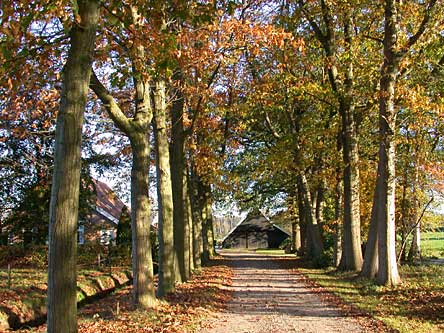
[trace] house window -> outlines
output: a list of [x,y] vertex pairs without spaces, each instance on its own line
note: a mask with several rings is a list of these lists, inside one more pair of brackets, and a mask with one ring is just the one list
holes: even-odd
[[78,244],[79,244],[83,245],[85,242],[85,236],[84,238],[85,230],[85,226],[83,225],[79,225],[78,228]]
[[100,243],[103,245],[109,245],[114,238],[114,235],[113,230],[109,229],[107,230],[101,230],[100,233]]

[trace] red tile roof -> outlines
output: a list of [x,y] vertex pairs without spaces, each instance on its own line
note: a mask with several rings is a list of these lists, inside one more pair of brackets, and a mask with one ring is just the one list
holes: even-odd
[[115,192],[106,184],[98,180],[94,180],[95,185],[96,189],[96,207],[102,210],[111,215],[118,220],[120,217],[122,208],[126,205],[117,197]]

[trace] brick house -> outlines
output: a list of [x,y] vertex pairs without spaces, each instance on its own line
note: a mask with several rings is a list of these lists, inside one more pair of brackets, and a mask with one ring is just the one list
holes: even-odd
[[78,238],[79,244],[82,244],[90,242],[99,242],[102,244],[108,244],[114,241],[116,237],[117,226],[123,209],[125,207],[129,210],[123,202],[119,199],[114,191],[106,184],[98,180],[94,180],[96,191],[96,203],[91,207],[91,211],[83,218],[79,219]]

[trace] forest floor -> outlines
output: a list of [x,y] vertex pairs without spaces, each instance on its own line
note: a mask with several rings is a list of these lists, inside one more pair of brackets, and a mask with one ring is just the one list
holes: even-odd
[[313,287],[306,277],[296,269],[297,262],[294,256],[286,256],[259,254],[250,252],[237,253],[230,251],[221,252],[233,270],[232,298],[228,303],[225,310],[221,311],[208,329],[202,332],[209,333],[224,333],[228,332],[249,333],[292,332],[388,332],[392,331],[380,322],[356,310],[337,299],[332,300],[325,297],[324,293]]

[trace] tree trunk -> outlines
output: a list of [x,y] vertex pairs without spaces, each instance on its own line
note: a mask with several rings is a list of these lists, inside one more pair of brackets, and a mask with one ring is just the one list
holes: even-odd
[[377,210],[378,208],[376,202],[376,187],[373,198],[373,204],[371,214],[370,224],[366,246],[364,255],[364,259],[362,269],[360,275],[364,277],[371,278],[375,278],[378,271],[378,227]]
[[1,220],[0,221],[0,244],[1,246],[5,246],[8,245],[8,234],[4,228],[3,229],[3,224]]
[[421,228],[420,223],[417,223],[414,227],[413,233],[413,237],[411,243],[408,255],[408,261],[412,261],[421,257]]
[[150,164],[150,149],[148,133],[137,133],[130,136],[133,155],[133,159],[131,175],[131,204],[132,226],[132,256],[134,299],[135,304],[143,308],[148,308],[153,306],[155,302],[153,272],[153,267],[150,237],[150,204],[148,195],[149,187],[149,176],[148,172]]
[[379,284],[389,285],[393,286],[399,283],[400,279],[398,271],[395,245],[395,192],[396,188],[395,167],[396,150],[394,135],[396,131],[395,90],[397,76],[400,62],[407,52],[419,39],[425,31],[430,21],[432,10],[438,1],[433,0],[427,3],[421,22],[416,32],[410,35],[404,45],[399,45],[398,40],[400,14],[397,7],[398,2],[394,0],[385,0],[384,5],[384,29],[383,50],[384,60],[381,70],[379,100],[379,134],[380,138],[378,168],[377,172],[376,197],[374,204],[377,208],[375,212],[378,222],[378,269],[377,280]]
[[322,230],[324,223],[324,210],[325,204],[324,191],[325,185],[323,180],[320,185],[318,187],[316,193],[315,208],[315,212],[316,220],[320,230]]
[[212,205],[211,194],[208,186],[208,196],[206,202],[206,215],[207,219],[206,228],[208,243],[208,247],[209,259],[215,258],[214,257],[216,253],[215,248],[214,227],[212,209]]
[[183,253],[181,259],[183,259],[183,278],[182,276],[183,281],[187,281],[191,275],[190,266],[190,231],[188,217],[188,213],[186,203],[186,197],[187,193],[185,187],[187,184],[185,177],[185,174],[183,174],[183,178],[181,183],[183,187],[182,190],[182,194],[183,218],[182,222],[183,224],[183,236],[182,234],[183,242]]
[[312,205],[312,201],[307,180],[305,175],[302,172],[298,177],[298,195],[301,195],[303,206],[304,212],[303,210],[304,218],[306,223],[307,243],[306,255],[308,255],[311,259],[315,259],[319,258],[323,251],[323,244],[319,228],[314,211]]
[[[332,13],[332,4],[321,0],[321,20],[325,29],[324,33],[317,24],[308,14],[309,22],[317,38],[323,46],[327,59],[328,65],[327,69],[330,85],[339,102],[339,112],[341,116],[342,124],[341,128],[344,168],[343,175],[344,195],[343,232],[341,261],[339,267],[343,270],[360,270],[362,265],[362,258],[360,228],[359,166],[358,137],[358,130],[355,118],[355,106],[353,89],[354,79],[352,46],[354,33],[351,9],[344,7],[345,11],[339,15],[344,21],[344,46],[341,55],[336,44],[337,35],[335,32],[336,28],[335,24],[337,15]],[[339,69],[335,62],[341,57],[347,59],[345,69],[344,80],[340,80]],[[299,1],[300,6],[304,7],[307,2]]]
[[342,216],[343,218],[342,209],[342,177],[340,176],[341,172],[340,168],[337,168],[337,174],[335,190],[335,219],[336,223],[335,227],[334,246],[334,266],[337,267],[341,264],[342,251],[342,235],[343,229]]
[[194,172],[192,165],[190,168],[190,176],[188,186],[188,188],[192,210],[193,228],[192,227],[193,249],[193,259],[195,268],[198,269],[201,267],[202,263],[203,250],[202,223],[202,216],[200,212],[199,201],[198,199],[199,195],[198,190],[197,177]]
[[183,123],[184,101],[180,90],[175,91],[176,97],[171,108],[172,128],[172,135],[170,147],[171,151],[171,177],[173,189],[174,221],[174,245],[176,253],[178,265],[178,272],[180,273],[176,278],[177,282],[182,282],[186,281],[189,275],[189,268],[186,263],[187,259],[186,257],[189,252],[189,247],[187,246],[186,233],[187,228],[185,219],[184,192],[184,183],[183,178],[185,173],[184,154],[184,128]]
[[377,179],[377,198],[376,203],[378,207],[377,211],[378,225],[378,260],[379,264],[377,278],[378,283],[384,285],[397,285],[400,281],[397,264],[395,236],[395,192],[396,188],[395,169],[395,158],[396,156],[394,134],[396,130],[396,115],[394,102],[395,94],[396,77],[398,70],[398,66],[399,60],[396,54],[398,27],[397,18],[398,13],[395,0],[386,0],[385,6],[384,49],[384,62],[381,71],[379,102],[379,127],[380,141]]
[[168,136],[166,125],[166,108],[165,81],[157,81],[154,93],[154,134],[156,146],[156,153],[157,157],[156,161],[159,211],[159,263],[158,282],[157,297],[163,297],[167,293],[174,291],[175,284],[174,267],[174,254],[173,215],[173,209],[172,188],[170,170],[170,162]]
[[202,180],[199,180],[200,190],[199,198],[200,202],[199,204],[202,218],[202,232],[203,248],[202,261],[206,264],[213,257],[215,253],[214,248],[214,237],[213,228],[212,213],[210,191],[209,186],[203,184]]
[[202,265],[203,250],[202,227],[202,221],[200,216],[195,216],[198,214],[193,214],[193,228],[192,232],[193,240],[193,260],[195,269],[200,269]]
[[377,280],[379,284],[388,285],[397,285],[400,281],[397,265],[395,234],[395,188],[394,165],[395,146],[394,142],[386,142],[388,149],[384,146],[380,147],[379,162],[384,170],[379,174],[378,183],[380,183],[378,191],[377,205],[378,205],[377,213],[378,225],[378,271]]
[[340,269],[356,271],[361,269],[362,265],[361,237],[360,232],[361,223],[360,220],[359,169],[358,165],[359,161],[356,127],[353,118],[353,109],[350,104],[347,110],[343,114],[343,129],[344,133],[343,156],[345,166],[344,171],[344,177],[343,181],[344,187],[343,241]]
[[211,212],[211,205],[209,200],[205,198],[205,201],[201,204],[203,205],[202,210],[202,238],[203,242],[202,243],[203,249],[202,256],[202,260],[204,264],[208,263],[214,255],[213,236],[213,228]]
[[298,223],[297,222],[293,222],[292,225],[292,251],[295,253],[299,253],[301,249],[301,229]]
[[48,332],[52,333],[67,332],[65,333],[77,332],[77,286],[76,282],[77,270],[77,238],[81,158],[81,145],[83,116],[86,104],[91,73],[91,65],[96,35],[96,31],[99,14],[99,2],[94,0],[77,0],[80,22],[74,23],[70,35],[70,47],[66,64],[63,70],[63,86],[56,128],[55,156],[51,196],[49,224],[48,300],[48,314],[47,318]]
[[[360,208],[360,188],[359,165],[358,138],[358,131],[355,116],[355,110],[353,92],[353,84],[354,78],[353,63],[351,60],[347,62],[346,78],[344,83],[345,93],[339,97],[339,109],[342,121],[342,146],[344,166],[344,180],[343,178],[344,191],[343,236],[341,262],[339,266],[340,270],[350,270],[355,271],[361,269],[362,265],[361,235]],[[351,52],[353,35],[352,26],[351,13],[347,11],[344,21],[344,34],[346,49],[347,52]]]
[[136,115],[131,121],[124,115],[117,103],[95,75],[93,74],[90,85],[91,87],[104,104],[108,113],[120,130],[126,134],[130,140],[132,149],[131,196],[132,253],[133,285],[134,300],[136,305],[146,308],[152,306],[155,302],[153,282],[153,268],[150,239],[150,209],[148,193],[149,183],[149,172],[150,159],[149,124],[152,119],[152,108],[150,102],[150,91],[148,82],[140,82],[136,80]]
[[[144,66],[144,62],[139,60],[145,59],[144,45],[138,45],[129,50],[133,65],[133,79],[135,91],[135,113],[133,118],[127,117],[111,94],[94,73],[91,77],[90,87],[104,105],[110,117],[119,129],[129,137],[132,149],[131,198],[132,250],[133,287],[134,301],[136,305],[145,308],[151,307],[155,302],[153,279],[153,266],[150,239],[150,210],[149,197],[150,135],[150,124],[152,120],[153,112],[151,102],[151,91],[149,82],[146,78],[147,70]],[[137,26],[141,26],[142,19],[136,7],[131,6],[131,20]]]
[[[401,206],[399,219],[401,223],[400,234],[401,240],[401,244],[405,244],[408,236],[408,229],[411,227],[409,222],[411,219],[409,212],[409,202],[407,194],[407,189],[409,188],[408,179],[408,174],[409,170],[406,164],[404,167],[403,179],[402,184],[402,197],[400,201]],[[400,262],[404,262],[406,258],[406,251],[405,246],[401,246],[400,251],[397,258],[400,258]]]
[[[134,301],[137,306],[143,308],[152,307],[155,303],[152,254],[150,239],[150,218],[149,183],[150,151],[150,125],[152,120],[153,112],[151,101],[151,92],[149,80],[144,76],[146,69],[140,59],[145,59],[145,50],[143,45],[137,45],[131,52],[133,68],[133,78],[135,90],[135,99],[136,111],[133,119],[126,118],[117,120],[117,124],[128,136],[131,142],[133,156],[131,178],[131,202],[133,255],[132,259],[133,273],[133,287]],[[137,7],[131,6],[132,21],[136,24],[141,24],[142,18]],[[114,119],[116,123],[116,113],[113,113]]]
[[192,210],[188,188],[188,173],[186,172],[187,168],[184,168],[185,173],[184,174],[184,180],[183,184],[184,184],[183,192],[184,196],[183,200],[185,209],[184,212],[185,222],[187,227],[186,228],[185,241],[187,242],[187,246],[185,246],[186,270],[187,280],[191,276],[191,272],[195,267],[193,253],[193,227]]
[[300,231],[301,243],[299,250],[297,253],[300,256],[304,256],[306,252],[307,248],[307,226],[304,202],[302,196],[302,194],[299,183],[297,187],[298,189],[297,201],[298,209],[298,223],[300,227]]

